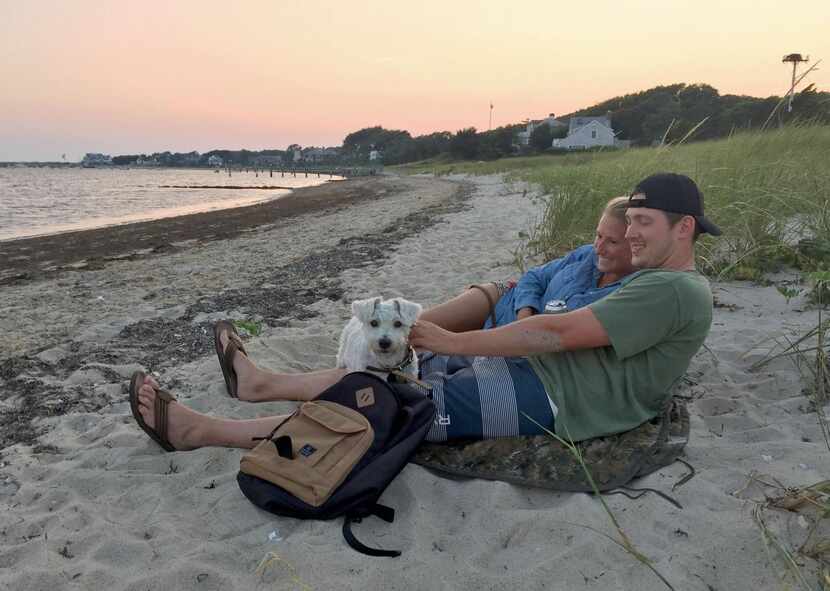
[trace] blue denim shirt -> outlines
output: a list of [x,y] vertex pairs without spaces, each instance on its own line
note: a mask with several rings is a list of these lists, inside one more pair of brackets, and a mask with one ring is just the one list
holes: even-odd
[[[622,285],[620,281],[601,287],[597,286],[601,273],[596,266],[596,255],[592,244],[588,244],[574,250],[565,256],[529,270],[522,276],[515,287],[507,291],[498,301],[495,308],[497,327],[515,321],[517,311],[525,307],[532,307],[538,312],[543,312],[546,303],[552,300],[563,300],[567,305],[567,310],[571,311],[585,306],[611,293]],[[492,328],[492,322],[489,317],[483,328]]]

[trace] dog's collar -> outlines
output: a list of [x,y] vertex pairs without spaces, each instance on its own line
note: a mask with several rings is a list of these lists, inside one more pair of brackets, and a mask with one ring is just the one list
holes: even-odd
[[398,365],[387,368],[381,368],[370,366],[365,367],[368,371],[383,372],[389,373],[406,382],[411,382],[420,386],[426,390],[427,396],[431,398],[432,385],[422,381],[410,375],[404,371],[406,367],[413,363],[416,354],[414,348],[410,346],[405,357]]
[[402,371],[410,365],[414,360],[415,351],[413,347],[409,346],[406,354],[401,362],[397,365],[386,367],[373,367],[369,366],[366,368],[372,371],[387,372],[398,371]]

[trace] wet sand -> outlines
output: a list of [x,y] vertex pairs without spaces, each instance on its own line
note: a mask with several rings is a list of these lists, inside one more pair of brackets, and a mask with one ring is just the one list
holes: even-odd
[[189,245],[192,241],[203,242],[228,239],[256,228],[280,222],[299,215],[335,210],[378,197],[378,190],[385,194],[396,189],[388,187],[380,189],[370,179],[353,179],[298,189],[284,197],[251,206],[205,212],[156,220],[0,242],[0,285],[38,278],[57,271],[100,268],[110,261],[134,258],[154,253],[169,252]]

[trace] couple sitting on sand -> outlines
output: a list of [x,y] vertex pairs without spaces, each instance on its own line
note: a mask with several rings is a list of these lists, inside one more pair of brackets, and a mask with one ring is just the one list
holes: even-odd
[[[712,297],[708,281],[695,270],[694,244],[700,233],[720,234],[720,230],[703,215],[703,198],[695,183],[686,176],[662,172],[642,180],[628,197],[611,199],[598,222],[595,241],[526,274],[515,285],[484,284],[423,313],[410,331],[410,343],[421,352],[420,378],[431,385],[438,414],[426,440],[439,441],[542,434],[544,427],[567,439],[577,441],[631,430],[658,414],[706,337],[712,320]],[[151,377],[140,372],[134,375],[130,390],[131,405],[136,422],[168,452],[208,446],[251,448],[285,419],[284,415],[239,421],[205,415],[181,405]],[[311,400],[346,375],[347,369],[331,369],[299,374],[274,373],[257,367],[247,355],[231,323],[220,322],[215,332],[216,346],[229,394],[246,401]],[[546,303],[556,299],[564,313],[542,314]],[[488,318],[494,300],[496,327]]]

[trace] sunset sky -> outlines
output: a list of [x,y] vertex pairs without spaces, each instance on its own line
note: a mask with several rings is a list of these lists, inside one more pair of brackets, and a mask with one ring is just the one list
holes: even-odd
[[589,106],[610,97],[675,82],[705,82],[722,92],[763,96],[785,93],[791,72],[780,57],[795,51],[825,61],[807,78],[822,90],[830,90],[830,0],[787,2],[761,0],[584,2],[455,0],[334,2],[273,0],[228,2],[143,0],[139,2],[0,0],[0,160],[79,160],[86,151],[118,154],[197,150],[285,148],[289,144],[339,146],[347,133],[372,125],[407,130],[414,135],[471,126],[488,129],[489,101],[493,101],[493,127]]

